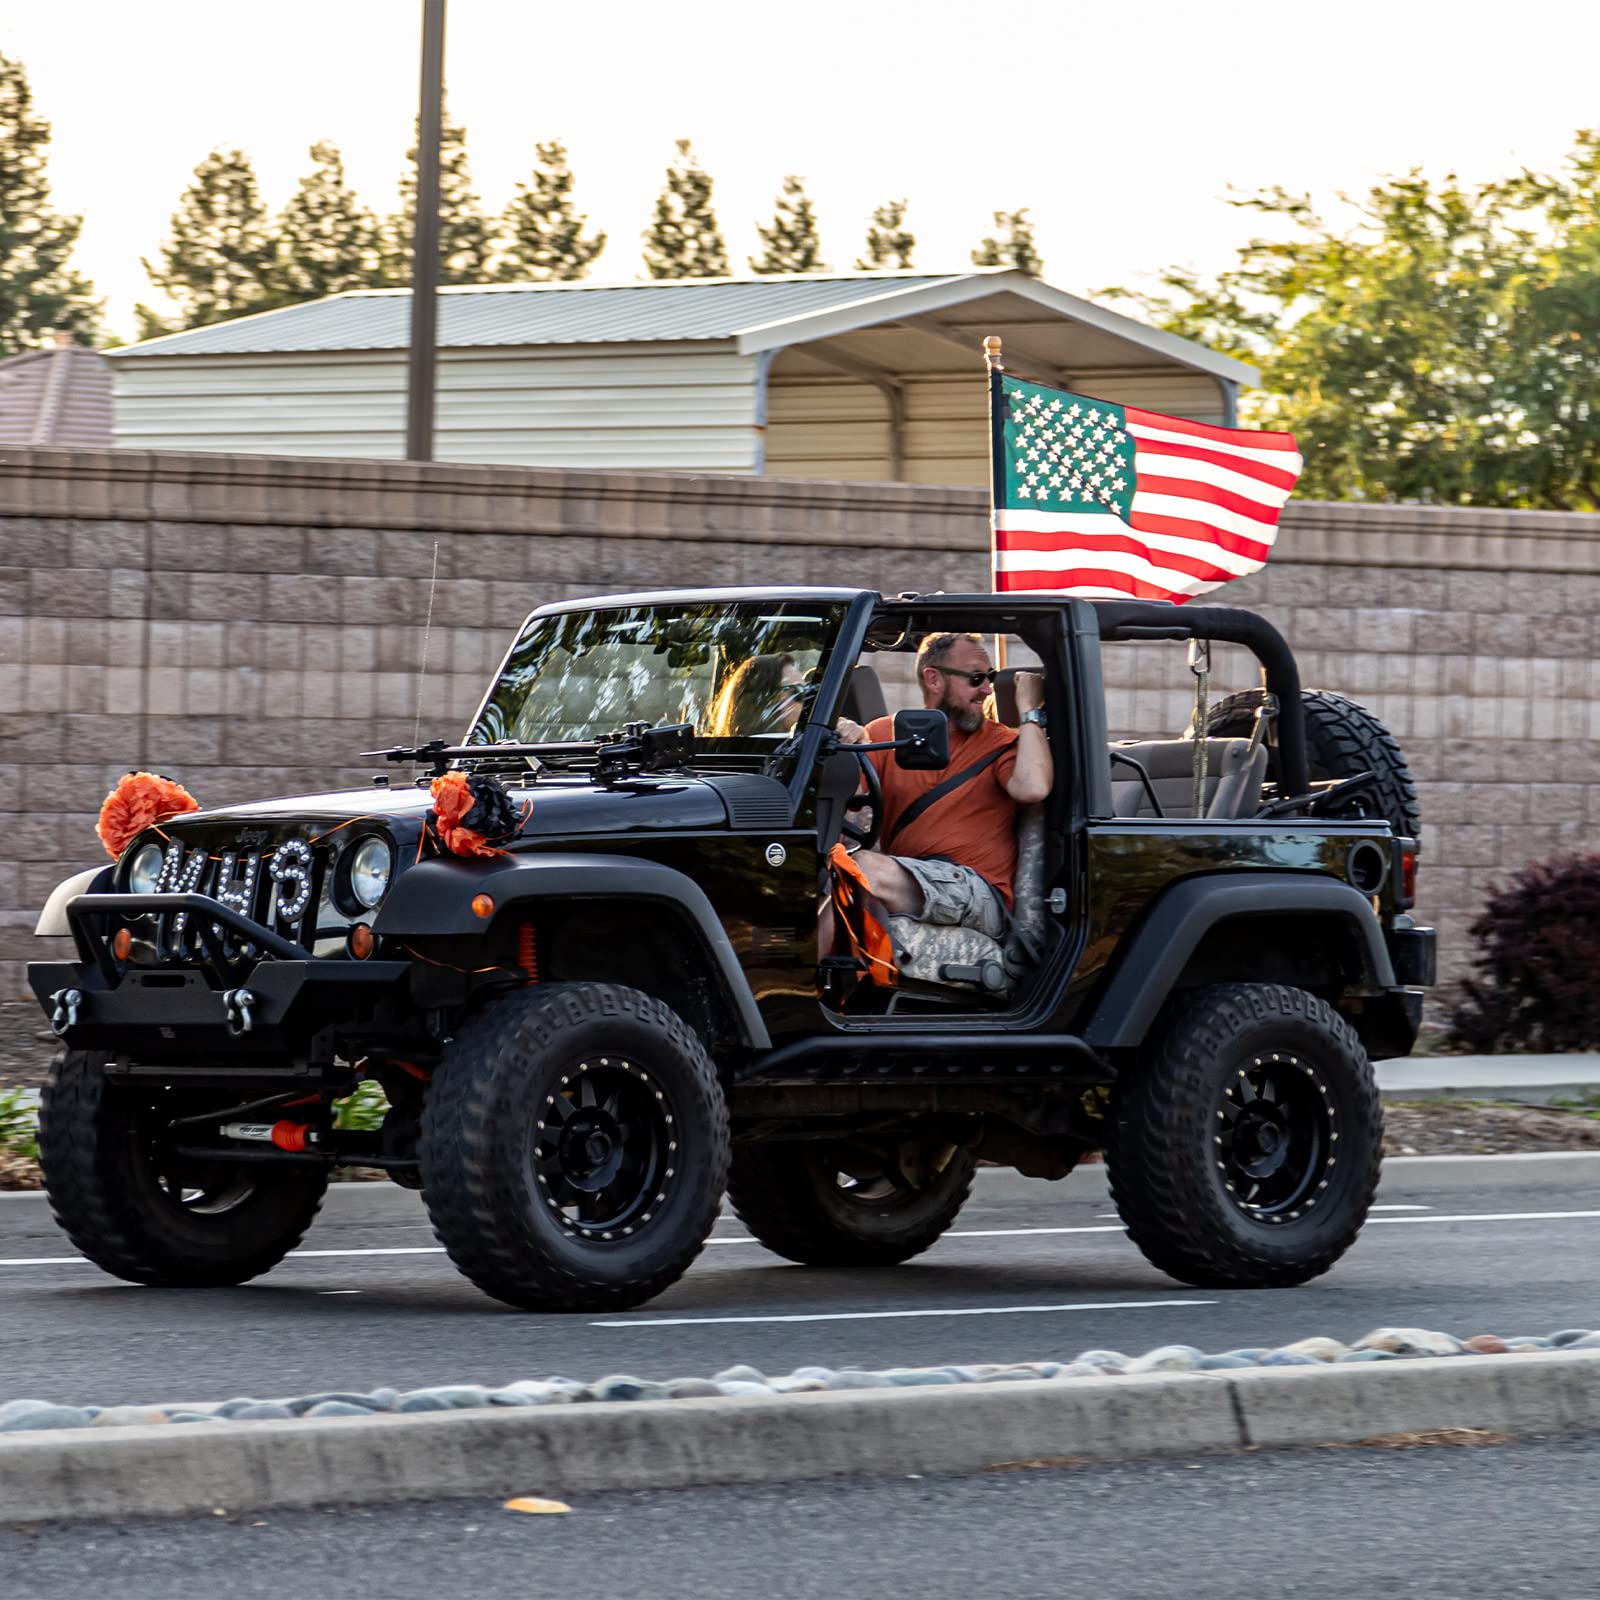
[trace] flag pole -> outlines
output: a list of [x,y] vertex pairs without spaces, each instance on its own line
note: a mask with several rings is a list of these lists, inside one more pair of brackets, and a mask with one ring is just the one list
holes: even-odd
[[[990,530],[991,550],[991,590],[997,592],[997,547],[994,514],[1004,501],[1004,444],[1003,431],[1005,415],[1002,375],[1004,369],[1001,337],[990,335],[983,339],[983,350],[988,377],[989,397],[989,448],[991,504]],[[1006,666],[1006,640],[1001,634],[995,633],[993,656],[997,670]]]

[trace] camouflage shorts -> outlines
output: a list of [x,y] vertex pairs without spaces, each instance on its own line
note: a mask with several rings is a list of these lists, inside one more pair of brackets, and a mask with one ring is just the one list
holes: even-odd
[[924,906],[916,919],[927,924],[973,928],[997,941],[1004,940],[1010,918],[1000,892],[976,871],[941,858],[919,858],[893,857],[914,878],[923,892]]

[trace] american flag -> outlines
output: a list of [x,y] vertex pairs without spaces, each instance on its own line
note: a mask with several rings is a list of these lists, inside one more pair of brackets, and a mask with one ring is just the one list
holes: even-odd
[[1273,549],[1279,515],[1301,470],[1302,458],[1290,434],[1224,428],[1075,395],[994,372],[993,586],[996,592],[1045,590],[1082,596],[1184,601],[1260,569]]

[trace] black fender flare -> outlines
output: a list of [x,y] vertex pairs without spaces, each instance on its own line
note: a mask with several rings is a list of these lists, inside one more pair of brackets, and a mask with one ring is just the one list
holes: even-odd
[[1241,876],[1202,876],[1182,880],[1160,896],[1122,949],[1116,965],[1082,1032],[1087,1043],[1100,1050],[1138,1047],[1200,944],[1221,922],[1261,915],[1309,915],[1353,927],[1363,959],[1363,979],[1374,990],[1393,989],[1396,981],[1382,930],[1369,902],[1352,885],[1332,878],[1296,873],[1264,872]]
[[662,864],[633,857],[554,852],[505,857],[492,862],[439,859],[420,863],[401,872],[375,918],[373,928],[381,938],[456,937],[481,934],[487,924],[471,910],[474,896],[487,893],[494,901],[496,915],[509,904],[544,899],[668,902],[685,915],[698,935],[738,1023],[743,1044],[755,1049],[771,1049],[771,1040],[738,958],[705,892],[685,874]]

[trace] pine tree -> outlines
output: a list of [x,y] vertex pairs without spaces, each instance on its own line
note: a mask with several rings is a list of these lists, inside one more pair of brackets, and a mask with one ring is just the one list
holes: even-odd
[[692,153],[689,140],[676,140],[677,160],[667,168],[664,187],[657,199],[651,227],[645,234],[644,260],[652,278],[669,279],[727,276],[728,270],[727,250],[712,208],[713,183]]
[[862,256],[854,263],[859,270],[878,270],[893,266],[904,270],[912,265],[912,255],[916,241],[914,235],[904,228],[904,219],[908,204],[906,199],[884,202],[873,212]]
[[64,216],[51,210],[47,166],[50,125],[36,115],[23,64],[0,55],[0,357],[44,342],[53,331],[68,331],[86,341],[98,331],[101,307],[88,280],[66,265],[81,228],[81,218]]
[[583,277],[605,246],[607,236],[603,232],[586,239],[582,234],[588,218],[575,212],[572,196],[573,181],[564,144],[558,140],[536,145],[536,160],[530,183],[519,183],[501,223],[508,242],[497,273],[503,281],[573,281]]
[[341,153],[335,143],[320,141],[309,148],[313,169],[303,178],[278,219],[275,260],[269,285],[274,303],[295,303],[377,284],[381,273],[379,225],[373,213],[362,205],[347,182]]
[[823,272],[829,270],[821,260],[814,207],[805,192],[803,179],[793,174],[784,178],[771,226],[756,228],[764,247],[760,258],[750,257],[750,266],[756,273],[766,275]]
[[240,150],[215,150],[195,168],[194,179],[171,218],[170,238],[160,247],[160,266],[141,260],[152,281],[178,308],[177,322],[169,324],[144,306],[136,307],[142,338],[177,329],[202,326],[267,308],[272,304],[275,245],[250,159]]
[[[478,195],[473,191],[464,130],[452,122],[446,109],[443,114],[440,140],[439,277],[440,285],[485,283],[493,280],[492,264],[498,242],[496,225],[484,214]],[[389,220],[385,233],[384,266],[386,281],[398,285],[409,285],[412,279],[411,260],[415,223],[418,146],[411,147],[400,185],[401,209]]]
[[996,211],[992,215],[997,234],[988,236],[970,253],[973,264],[982,267],[1009,267],[1031,276],[1039,275],[1043,264],[1035,243],[1033,227],[1026,208],[1013,212]]

